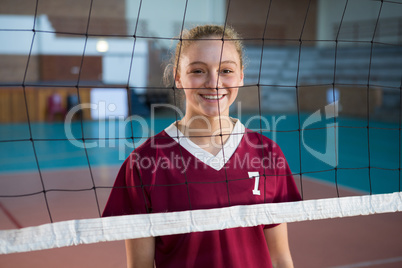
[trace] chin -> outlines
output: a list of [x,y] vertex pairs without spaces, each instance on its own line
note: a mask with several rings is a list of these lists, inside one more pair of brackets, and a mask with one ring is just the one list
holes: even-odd
[[217,109],[216,111],[204,111],[204,115],[208,117],[213,117],[226,116],[229,114],[225,111],[220,111],[220,113]]

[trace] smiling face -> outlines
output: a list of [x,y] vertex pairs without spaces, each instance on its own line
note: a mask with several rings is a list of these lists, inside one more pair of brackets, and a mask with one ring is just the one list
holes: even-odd
[[200,116],[213,117],[229,115],[229,107],[235,100],[238,92],[238,88],[243,85],[243,67],[241,63],[239,54],[234,44],[230,41],[226,41],[222,44],[222,40],[211,40],[202,39],[194,41],[183,49],[180,59],[179,69],[177,71],[175,80],[177,88],[184,89],[186,97],[186,117]]

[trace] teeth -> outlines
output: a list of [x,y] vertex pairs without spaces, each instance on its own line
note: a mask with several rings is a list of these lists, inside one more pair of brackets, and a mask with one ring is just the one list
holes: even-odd
[[214,100],[222,98],[223,95],[202,95],[203,98]]

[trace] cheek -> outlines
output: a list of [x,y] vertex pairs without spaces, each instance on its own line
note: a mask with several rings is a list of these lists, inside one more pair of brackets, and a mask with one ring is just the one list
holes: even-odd
[[238,94],[238,89],[232,89],[231,92],[230,96],[230,100],[233,101],[235,100]]
[[222,83],[228,87],[235,88],[243,86],[243,79],[242,81],[241,77],[235,76],[231,76],[229,77],[221,78]]
[[238,90],[236,89],[234,89],[230,91],[230,94],[228,99],[227,100],[227,105],[229,106],[233,105],[233,102],[234,104],[238,94]]
[[187,102],[191,102],[195,100],[196,96],[196,94],[195,90],[187,89],[185,89],[184,92],[185,98]]
[[205,77],[201,75],[197,76],[195,76],[190,78],[188,82],[190,86],[191,84],[193,88],[199,87],[200,85],[204,85],[205,81]]

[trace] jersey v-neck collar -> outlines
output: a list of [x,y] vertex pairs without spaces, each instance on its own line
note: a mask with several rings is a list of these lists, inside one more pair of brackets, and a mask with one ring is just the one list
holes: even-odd
[[164,131],[181,146],[194,156],[196,158],[205,164],[218,171],[222,169],[227,161],[229,160],[234,153],[238,147],[243,137],[245,130],[244,125],[237,119],[232,119],[237,121],[236,122],[231,134],[219,152],[215,155],[212,154],[203,149],[193,142],[180,131],[176,126],[176,121],[169,126]]

